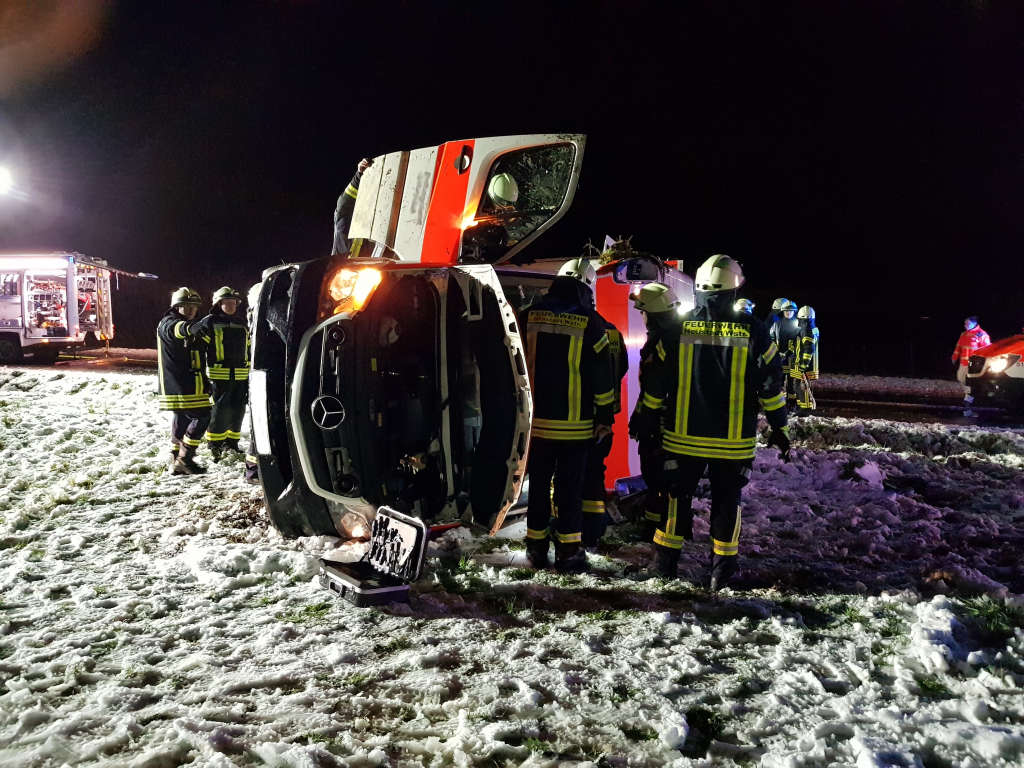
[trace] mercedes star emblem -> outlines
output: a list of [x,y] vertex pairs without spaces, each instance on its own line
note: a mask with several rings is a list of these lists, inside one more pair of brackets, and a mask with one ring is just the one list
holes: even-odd
[[314,400],[311,407],[313,421],[322,430],[333,430],[340,426],[346,416],[345,408],[337,397],[329,395],[321,395]]

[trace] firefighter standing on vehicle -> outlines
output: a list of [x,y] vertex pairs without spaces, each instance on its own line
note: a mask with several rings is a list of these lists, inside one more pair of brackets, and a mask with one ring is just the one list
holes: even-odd
[[[612,448],[613,435],[610,431],[601,441],[596,439],[589,453],[584,475],[582,502],[583,517],[582,530],[582,542],[585,549],[593,550],[606,530],[609,518],[606,508],[605,479],[606,470],[605,461]],[[616,326],[605,319],[595,310],[595,314],[606,333],[609,341],[608,348],[613,397],[612,414],[618,414],[621,410],[621,383],[628,371],[629,364],[623,336]],[[592,310],[594,307],[593,284],[589,284]]]
[[964,319],[964,331],[960,336],[952,356],[952,361],[956,367],[956,378],[964,390],[964,403],[967,407],[964,413],[969,416],[974,415],[969,406],[974,402],[970,387],[966,385],[967,374],[970,357],[975,350],[991,345],[990,335],[981,328],[978,317],[972,315]]
[[240,453],[241,426],[244,416],[248,393],[250,335],[246,320],[237,312],[243,296],[227,285],[213,293],[211,313],[198,322],[207,348],[207,374],[212,386],[213,406],[206,437],[211,453],[216,461],[226,452]]
[[[533,392],[534,408],[528,464],[531,491],[528,505],[526,546],[530,564],[538,568],[547,567],[550,540],[555,540],[556,569],[566,572],[581,572],[587,569],[586,553],[582,548],[582,492],[584,471],[591,445],[610,434],[614,399],[608,337],[601,320],[590,307],[589,287],[597,279],[594,268],[587,259],[574,259],[564,264],[544,297],[530,307],[527,317],[527,364]],[[553,501],[559,511],[553,531],[548,528],[552,521],[552,480],[554,485]]]
[[805,305],[797,311],[798,333],[796,341],[794,359],[790,373],[797,394],[796,403],[800,413],[807,413],[815,407],[810,382],[819,379],[819,333],[814,308]]
[[172,474],[202,474],[206,469],[194,461],[194,456],[209,423],[211,402],[204,371],[205,349],[201,327],[193,322],[202,300],[198,293],[186,286],[173,291],[170,307],[161,319],[157,329],[159,395],[159,409],[171,411],[172,452],[169,469]]
[[654,537],[657,573],[675,577],[681,548],[687,538],[692,538],[692,496],[706,470],[711,482],[712,591],[723,587],[735,572],[741,524],[741,490],[748,482],[755,451],[759,404],[764,409],[771,428],[768,444],[777,446],[784,458],[788,457],[789,441],[781,369],[776,348],[761,320],[733,312],[736,291],[745,281],[739,264],[728,256],[716,255],[703,262],[695,277],[695,309],[682,316],[679,329],[662,337],[657,346],[657,360],[641,395],[638,431],[650,433],[660,426],[666,459],[664,469],[669,495],[669,506]]
[[332,254],[336,255],[347,253],[350,248],[348,234],[357,197],[360,180],[365,170],[371,166],[373,161],[364,157],[358,164],[356,171],[351,180],[337,200],[333,223],[333,237]]
[[[652,369],[657,363],[657,346],[664,335],[674,333],[680,324],[678,296],[666,285],[656,282],[645,285],[632,298],[635,308],[643,314],[647,330],[647,338],[639,353],[640,360],[638,375],[641,392],[645,390]],[[660,423],[656,428],[640,433],[634,431],[631,417],[630,436],[638,441],[638,455],[640,462],[641,476],[647,488],[643,519],[643,540],[650,541],[667,510],[668,496],[663,480],[664,455],[662,450]],[[638,400],[637,409],[641,408],[642,402]]]

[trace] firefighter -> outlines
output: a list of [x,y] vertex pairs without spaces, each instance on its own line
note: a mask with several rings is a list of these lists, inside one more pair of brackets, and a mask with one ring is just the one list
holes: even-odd
[[764,409],[771,428],[768,443],[778,447],[783,458],[788,458],[789,442],[781,369],[776,348],[760,320],[732,312],[736,291],[745,281],[740,265],[729,256],[715,255],[703,262],[695,277],[695,309],[682,316],[679,328],[661,337],[656,349],[657,361],[645,383],[639,411],[648,431],[652,424],[661,424],[665,479],[669,492],[669,506],[654,537],[656,571],[663,576],[676,576],[681,547],[686,539],[692,537],[692,496],[704,472],[709,471],[711,487],[712,591],[725,586],[735,572],[741,523],[740,495],[749,478],[755,450],[759,404]]
[[781,299],[778,318],[769,329],[769,338],[777,345],[780,356],[782,371],[785,378],[784,388],[786,393],[789,410],[795,410],[797,397],[795,381],[791,376],[794,369],[799,331],[799,323],[796,317],[798,309],[796,303],[788,299]]
[[194,456],[209,423],[211,403],[204,372],[205,344],[199,324],[192,322],[197,315],[201,301],[199,294],[188,287],[181,287],[173,292],[170,307],[161,319],[157,328],[159,399],[159,409],[171,411],[172,452],[169,469],[172,474],[201,474],[207,470],[194,461]]
[[800,413],[807,413],[815,407],[812,393],[809,382],[817,379],[819,375],[819,366],[818,343],[819,333],[816,324],[814,308],[805,305],[798,310],[798,335],[796,341],[795,353],[790,375],[793,380],[797,395],[797,404]]
[[752,315],[755,307],[755,303],[749,299],[745,298],[739,298],[734,302],[733,309],[735,313]]
[[[583,519],[582,530],[582,542],[585,549],[593,551],[606,530],[609,518],[606,508],[605,487],[606,459],[612,449],[613,435],[610,431],[601,441],[595,441],[589,454],[585,471],[582,500]],[[605,329],[609,342],[608,347],[613,397],[612,414],[618,414],[621,410],[621,383],[628,371],[628,359],[623,336],[616,326],[608,321],[596,311],[592,286],[590,286],[590,304],[601,327]]]
[[[647,339],[641,348],[638,376],[642,392],[656,360],[656,348],[663,335],[671,333],[680,324],[679,301],[674,292],[666,285],[656,282],[645,285],[632,298],[635,308],[643,314],[647,331]],[[630,418],[630,436],[638,441],[638,453],[642,478],[647,487],[643,520],[643,540],[651,541],[656,529],[667,509],[668,497],[662,478],[664,458],[661,446],[661,424],[656,424],[649,431],[642,431],[635,427],[635,420]],[[637,410],[642,404],[638,401]]]
[[348,233],[358,193],[359,184],[362,176],[366,169],[372,165],[372,159],[364,158],[358,163],[356,172],[347,186],[337,200],[334,216],[334,228],[332,254],[337,255],[349,252],[350,244],[348,237]]
[[[583,474],[591,444],[610,435],[614,400],[608,337],[600,320],[590,305],[590,288],[596,280],[596,271],[587,259],[576,258],[563,265],[544,297],[530,307],[527,318],[527,364],[535,402],[528,462],[531,490],[528,506],[526,547],[529,561],[536,568],[547,567],[550,541],[555,540],[555,568],[563,572],[579,573],[587,569],[586,553],[582,548],[582,504]],[[549,529],[552,516],[552,480],[554,484],[553,501],[559,512],[553,531]]]
[[970,357],[974,351],[991,344],[991,340],[988,334],[980,327],[978,316],[970,316],[964,319],[964,331],[959,338],[952,357],[952,361],[956,367],[956,378],[964,390],[964,416],[973,416],[974,412],[969,408],[974,401],[970,387],[966,385],[967,374]]
[[242,297],[239,292],[228,286],[222,286],[213,295],[211,312],[199,322],[207,349],[207,374],[212,386],[213,406],[206,438],[215,461],[219,461],[226,452],[241,453],[239,443],[248,392],[250,334],[246,321],[238,312]]
[[782,316],[782,309],[785,304],[789,302],[788,298],[775,298],[771,306],[771,310],[765,321],[766,324],[770,331],[774,329],[776,324]]

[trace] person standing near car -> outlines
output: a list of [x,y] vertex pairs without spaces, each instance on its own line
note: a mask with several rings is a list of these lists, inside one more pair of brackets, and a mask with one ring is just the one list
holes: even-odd
[[248,396],[250,334],[246,321],[238,312],[242,297],[239,292],[228,286],[222,286],[213,295],[211,313],[198,322],[207,350],[207,374],[212,386],[213,406],[206,437],[213,459],[218,462],[226,452],[240,453],[241,428]]
[[[678,298],[668,285],[656,282],[643,286],[638,293],[632,296],[635,308],[643,314],[647,331],[647,337],[639,353],[640,358],[638,375],[641,392],[645,391],[652,369],[657,363],[657,346],[662,337],[676,330],[680,322]],[[638,455],[640,462],[641,476],[647,488],[642,523],[642,541],[652,541],[655,532],[667,509],[668,497],[663,478],[664,456],[661,445],[661,422],[652,423],[650,429],[642,430],[631,415],[630,424],[630,437],[638,441]],[[638,401],[634,414],[639,413],[643,398]]]
[[206,469],[195,462],[194,457],[210,419],[211,402],[204,370],[206,347],[201,326],[193,322],[201,305],[201,296],[189,287],[180,287],[171,295],[171,305],[159,322],[157,329],[159,404],[161,410],[171,411],[171,452],[169,472],[175,475],[204,473]]
[[[586,553],[582,548],[582,494],[584,471],[591,445],[610,435],[614,400],[608,336],[602,323],[590,305],[589,291],[596,279],[596,271],[587,259],[575,259],[563,265],[544,297],[531,306],[527,314],[527,366],[533,392],[534,408],[527,470],[531,489],[528,505],[526,547],[529,561],[534,568],[547,567],[551,539],[555,539],[555,568],[563,572],[580,573],[587,569]],[[553,531],[549,528],[552,519],[552,481],[554,487],[553,500],[559,513]]]
[[796,316],[798,309],[796,303],[788,299],[782,299],[780,306],[778,318],[769,329],[769,339],[777,345],[780,357],[783,374],[785,378],[784,387],[787,398],[787,405],[790,410],[795,410],[797,406],[797,398],[796,383],[792,376],[793,371],[797,368],[796,362],[797,348],[800,330],[798,320]]
[[[582,501],[583,518],[582,531],[583,548],[592,551],[606,531],[609,519],[606,504],[605,482],[606,468],[605,462],[612,448],[613,435],[610,431],[602,440],[595,440],[585,467]],[[590,305],[609,339],[608,349],[613,397],[612,416],[621,412],[621,383],[628,371],[629,364],[623,336],[617,327],[597,312],[593,286],[588,286]]]
[[957,380],[964,389],[964,396],[963,400],[965,407],[964,415],[969,416],[974,415],[970,408],[974,400],[971,394],[971,389],[966,383],[970,357],[975,351],[991,344],[990,335],[982,329],[977,316],[972,315],[964,319],[964,332],[960,335],[951,359],[956,367],[955,374]]
[[695,308],[682,316],[678,330],[665,334],[657,344],[656,363],[646,380],[637,418],[639,430],[649,432],[660,423],[665,456],[664,471],[669,494],[668,508],[654,537],[656,573],[674,578],[683,542],[692,536],[692,496],[706,470],[710,474],[712,558],[710,588],[716,591],[727,584],[735,572],[741,525],[740,493],[749,480],[756,444],[759,405],[764,411],[771,429],[769,439],[786,459],[790,448],[781,369],[776,348],[760,319],[732,311],[737,289],[745,282],[740,264],[726,255],[715,255],[704,261],[695,276]]

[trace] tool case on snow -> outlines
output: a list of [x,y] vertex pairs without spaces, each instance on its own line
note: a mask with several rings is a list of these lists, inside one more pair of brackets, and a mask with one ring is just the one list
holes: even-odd
[[425,556],[428,531],[423,521],[386,507],[380,507],[371,526],[370,546],[367,553],[359,562],[345,563],[320,559],[319,581],[321,585],[359,607],[378,605],[394,602],[409,602],[409,583],[419,577]]

